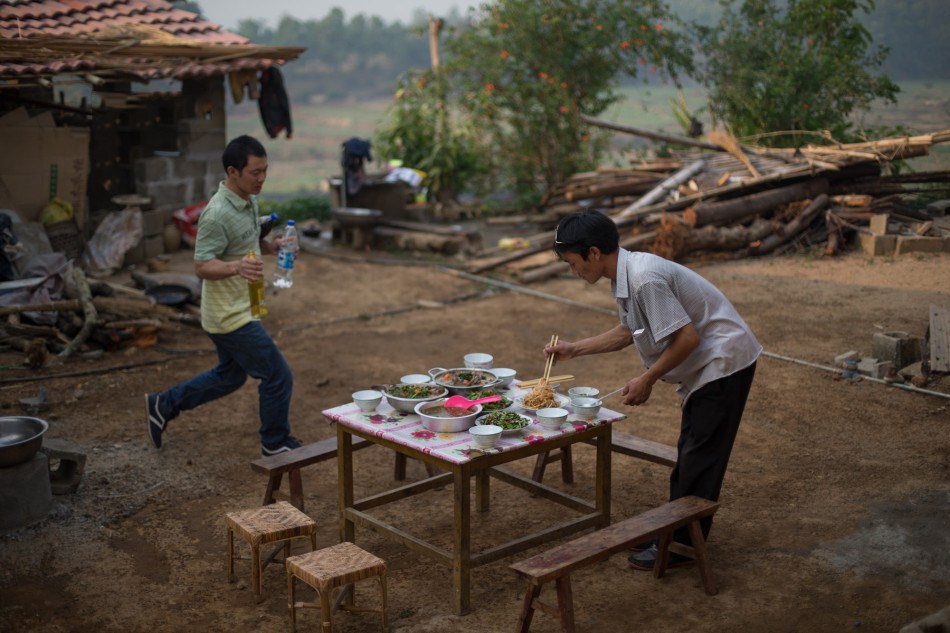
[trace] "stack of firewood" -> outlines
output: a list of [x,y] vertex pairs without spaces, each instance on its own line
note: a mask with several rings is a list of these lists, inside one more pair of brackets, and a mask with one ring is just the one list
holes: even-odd
[[[157,303],[142,293],[124,291],[109,283],[88,281],[82,269],[70,262],[65,274],[65,298],[47,302],[0,307],[0,345],[25,353],[23,364],[37,370],[45,365],[51,354],[64,358],[77,354],[113,350],[128,346],[148,347],[156,343],[158,331],[177,327],[181,323],[200,326],[200,318],[193,313]],[[55,319],[42,319],[43,323],[53,320],[53,324],[45,325],[29,321],[32,313],[51,314]]]
[[[578,174],[547,195],[539,208],[540,216],[551,226],[562,216],[590,207],[614,217],[626,248],[651,251],[671,259],[712,252],[725,252],[735,256],[756,256],[791,249],[819,249],[833,255],[856,233],[870,233],[871,219],[885,216],[896,232],[950,238],[950,222],[913,207],[913,199],[923,192],[947,191],[950,170],[887,176],[883,170],[897,161],[926,155],[932,145],[950,141],[950,130],[920,136],[892,138],[865,143],[810,145],[794,149],[752,148],[721,132],[709,134],[704,141],[651,133],[587,118],[586,123],[655,138],[690,148],[672,152],[674,158],[636,164],[627,169],[612,168]],[[551,235],[532,237],[532,249],[476,265],[478,273],[550,249]],[[564,266],[549,262],[535,269],[520,268],[521,281],[531,281],[562,272]]]

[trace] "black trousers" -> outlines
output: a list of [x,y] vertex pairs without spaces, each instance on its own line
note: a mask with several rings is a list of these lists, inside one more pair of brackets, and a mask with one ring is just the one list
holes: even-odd
[[[689,396],[682,410],[681,431],[677,447],[677,462],[670,476],[670,501],[690,495],[714,501],[718,501],[728,463],[755,372],[755,363],[745,369],[707,384]],[[686,528],[680,528],[673,537],[675,541],[687,544],[691,542]],[[712,522],[712,516],[700,521],[704,537],[708,537]]]

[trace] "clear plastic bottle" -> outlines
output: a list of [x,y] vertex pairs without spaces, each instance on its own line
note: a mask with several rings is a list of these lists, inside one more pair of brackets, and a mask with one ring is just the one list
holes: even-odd
[[283,234],[283,245],[279,250],[277,260],[277,268],[275,273],[274,286],[278,288],[290,288],[293,284],[293,268],[298,244],[297,233],[294,220],[288,220],[286,228]]
[[[256,281],[252,281],[248,280],[248,285],[252,316],[256,318],[262,318],[267,315],[267,311],[263,278]],[[254,250],[250,250],[248,256],[252,259],[257,259],[256,254]]]

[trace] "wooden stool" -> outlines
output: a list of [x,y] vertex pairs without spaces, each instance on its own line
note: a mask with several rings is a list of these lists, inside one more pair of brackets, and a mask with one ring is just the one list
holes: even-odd
[[[288,603],[292,633],[296,631],[296,608],[319,608],[322,613],[322,633],[332,633],[332,614],[337,607],[347,611],[369,611],[381,613],[383,632],[388,631],[387,614],[386,562],[349,542],[344,542],[321,550],[291,557],[286,560],[288,584]],[[380,608],[358,607],[354,604],[354,597],[351,592],[348,604],[341,604],[347,593],[353,590],[352,583],[374,577],[380,585],[381,595]],[[295,577],[299,579],[318,591],[320,603],[295,602]],[[331,607],[331,594],[336,587],[342,588]]]
[[[235,531],[250,545],[251,551],[252,583],[257,602],[262,601],[262,570],[283,548],[285,562],[290,556],[290,540],[297,538],[309,539],[311,552],[316,549],[316,523],[305,514],[286,501],[280,501],[269,505],[247,510],[227,513],[226,517],[227,523],[228,577],[229,583],[234,582],[234,554],[233,539]],[[282,542],[265,560],[261,560],[261,545]]]

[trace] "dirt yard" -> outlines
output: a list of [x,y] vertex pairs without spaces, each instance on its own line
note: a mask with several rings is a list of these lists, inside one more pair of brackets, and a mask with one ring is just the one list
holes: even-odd
[[[890,632],[950,605],[950,400],[869,381],[849,382],[826,370],[835,356],[852,349],[869,356],[874,332],[902,331],[923,336],[930,304],[950,305],[950,255],[905,256],[894,261],[854,253],[832,260],[797,257],[690,264],[730,296],[765,348],[727,475],[709,548],[719,595],[706,596],[695,568],[673,569],[661,580],[631,569],[621,554],[572,576],[578,632]],[[18,400],[48,389],[50,437],[79,442],[89,458],[78,493],[54,497],[54,510],[38,524],[0,535],[0,632],[283,632],[288,630],[285,575],[276,564],[264,569],[264,602],[254,604],[247,561],[238,561],[238,583],[227,584],[224,513],[260,505],[265,482],[248,464],[260,455],[255,380],[225,399],[184,414],[170,424],[162,452],[146,441],[142,393],[165,388],[213,365],[210,341],[194,327],[161,333],[158,347],[113,351],[97,360],[52,361],[38,373],[19,367],[21,354],[2,353],[0,405],[7,416],[20,414]],[[465,352],[492,352],[498,366],[517,367],[521,380],[541,375],[541,348],[553,333],[572,340],[611,328],[616,320],[608,286],[564,277],[533,285],[531,290],[589,305],[592,309],[471,281],[431,267],[373,263],[302,253],[293,289],[270,295],[267,325],[296,373],[291,423],[296,436],[312,442],[335,434],[319,412],[349,401],[351,392],[434,367],[458,367]],[[524,588],[509,570],[510,558],[474,570],[471,614],[456,617],[450,608],[450,570],[359,528],[356,543],[389,562],[391,630],[422,633],[511,631],[516,624]],[[550,505],[505,485],[495,484],[490,512],[472,517],[477,549],[555,521]],[[666,501],[668,470],[615,454],[613,466],[613,517],[623,519]],[[670,385],[658,385],[649,403],[636,409],[613,405],[628,416],[617,428],[654,440],[676,443],[679,401]],[[450,489],[403,502],[388,514],[412,534],[444,541],[451,527]],[[306,510],[319,524],[318,545],[337,542],[336,462],[330,461],[305,470]],[[558,366],[583,384],[610,391],[642,369],[633,350],[576,360]],[[357,495],[373,494],[393,484],[393,455],[376,447],[357,453]],[[593,448],[575,450],[575,484],[564,485],[554,464],[544,482],[591,499]],[[338,614],[337,631],[378,631],[372,614]],[[549,633],[559,630],[553,618],[538,613],[531,631]],[[318,614],[311,610],[298,617],[299,631],[318,631]],[[173,269],[190,272],[190,253],[182,252],[173,260]],[[425,477],[421,463],[409,463],[409,480]],[[356,592],[360,601],[376,600],[369,584]],[[515,469],[527,475],[533,464],[519,463]],[[946,382],[927,388],[950,392]]]

